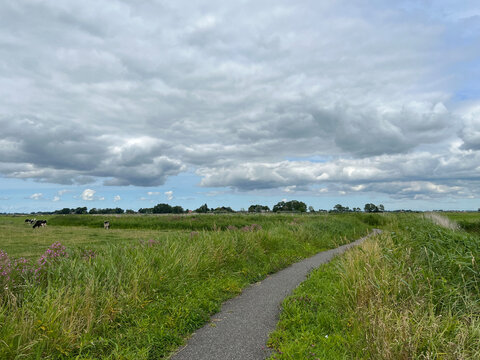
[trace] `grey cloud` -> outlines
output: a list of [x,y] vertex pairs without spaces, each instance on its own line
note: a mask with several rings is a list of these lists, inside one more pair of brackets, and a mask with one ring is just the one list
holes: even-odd
[[[456,61],[442,55],[455,50],[455,41],[445,44],[442,33],[458,25],[430,19],[423,12],[406,19],[404,10],[386,1],[379,1],[366,12],[367,3],[302,1],[294,4],[286,1],[228,3],[217,1],[197,3],[179,1],[174,3],[112,1],[106,2],[7,1],[0,5],[0,15],[4,20],[0,26],[0,172],[5,176],[65,184],[94,182],[100,178],[108,185],[155,186],[189,168],[198,169],[203,186],[230,186],[240,189],[262,189],[315,184],[327,177],[351,184],[353,175],[374,182],[375,176],[392,181],[397,177],[423,180],[443,171],[438,162],[398,155],[415,153],[427,145],[438,151],[457,134],[464,142],[464,149],[480,149],[476,125],[458,117],[451,108],[452,86],[444,71]],[[337,160],[324,165],[282,162],[286,158],[311,158],[317,156],[331,157]],[[468,155],[461,153],[446,159],[452,169],[474,177],[469,169],[463,169],[458,159]],[[387,155],[393,160],[378,163],[377,157]],[[468,22],[464,26],[477,33],[475,24]]]
[[472,108],[467,109],[464,115],[464,119],[465,119],[463,128],[459,132],[459,136],[463,141],[462,149],[471,150],[480,150],[480,106],[477,105]]
[[[254,163],[248,163],[230,168],[214,169],[202,168],[197,173],[203,177],[201,185],[207,187],[215,187],[226,186],[242,191],[266,188],[288,188],[294,192],[296,187],[303,192],[309,186],[311,193],[315,192],[314,186],[321,186],[325,189],[352,193],[359,192],[377,192],[400,198],[413,198],[418,195],[424,194],[432,197],[446,195],[466,197],[479,192],[478,185],[480,181],[479,169],[480,153],[462,153],[462,155],[435,155],[428,153],[419,153],[414,155],[386,155],[362,159],[336,159],[332,161],[321,163],[316,163],[304,161],[286,161],[274,164]],[[471,189],[468,184],[475,184]]]

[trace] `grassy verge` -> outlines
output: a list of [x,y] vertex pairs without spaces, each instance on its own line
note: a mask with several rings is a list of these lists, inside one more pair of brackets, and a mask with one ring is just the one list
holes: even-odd
[[[362,217],[348,215],[344,216],[292,217],[272,218],[272,223],[265,227],[253,226],[224,230],[191,232],[179,231],[148,233],[149,239],[111,243],[100,239],[101,244],[94,248],[68,240],[69,246],[58,244],[46,251],[39,261],[16,261],[5,255],[0,256],[0,264],[9,275],[0,277],[0,359],[55,359],[64,358],[87,359],[157,359],[166,356],[184,341],[184,337],[198,328],[219,308],[222,301],[239,293],[244,286],[320,250],[335,247],[365,234],[370,220]],[[86,232],[88,227],[58,227],[38,230],[47,230],[54,234],[58,231],[71,231],[73,237]],[[128,230],[119,230],[119,237],[128,237]],[[7,219],[3,226],[16,226]],[[15,245],[10,242],[10,246],[14,251]],[[102,234],[111,234],[99,229]]]
[[269,340],[270,346],[277,350],[271,359],[480,359],[480,276],[477,257],[480,252],[480,238],[463,232],[440,228],[429,220],[411,216],[400,216],[397,224],[391,224],[392,231],[368,240],[361,246],[317,270],[284,303],[284,308],[278,327]]

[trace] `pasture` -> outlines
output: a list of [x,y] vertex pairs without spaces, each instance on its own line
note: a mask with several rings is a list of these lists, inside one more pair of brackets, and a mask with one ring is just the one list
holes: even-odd
[[[112,216],[48,216],[48,227],[33,229],[24,223],[25,217],[0,216],[0,263],[2,267],[0,283],[0,359],[57,359],[64,358],[87,359],[154,359],[166,356],[183,342],[184,338],[201,326],[216,312],[223,301],[238,294],[243,287],[316,252],[343,244],[362,236],[372,227],[384,223],[383,216],[359,214],[323,215],[235,215],[138,216],[134,215]],[[111,230],[103,229],[103,221],[111,221]]]

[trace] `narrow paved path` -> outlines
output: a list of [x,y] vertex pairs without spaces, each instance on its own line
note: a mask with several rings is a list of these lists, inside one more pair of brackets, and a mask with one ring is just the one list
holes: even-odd
[[359,244],[369,236],[381,233],[376,228],[372,233],[352,243],[330,250],[322,252],[286,268],[247,288],[238,296],[224,303],[221,311],[212,317],[210,322],[193,334],[186,345],[169,359],[174,360],[264,360],[270,353],[265,345],[269,334],[275,329],[282,301],[287,296],[303,281],[311,270],[331,260],[334,256],[342,253],[352,247]]

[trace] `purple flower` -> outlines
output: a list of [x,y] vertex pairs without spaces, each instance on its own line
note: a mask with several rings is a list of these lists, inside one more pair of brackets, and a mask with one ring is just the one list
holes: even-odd
[[97,254],[96,253],[94,250],[84,250],[82,254],[82,258],[86,260],[92,259],[96,257]]
[[56,262],[61,258],[68,257],[65,246],[64,246],[59,242],[55,242],[47,249],[37,262],[38,267],[33,271],[37,276],[45,270],[47,266]]

